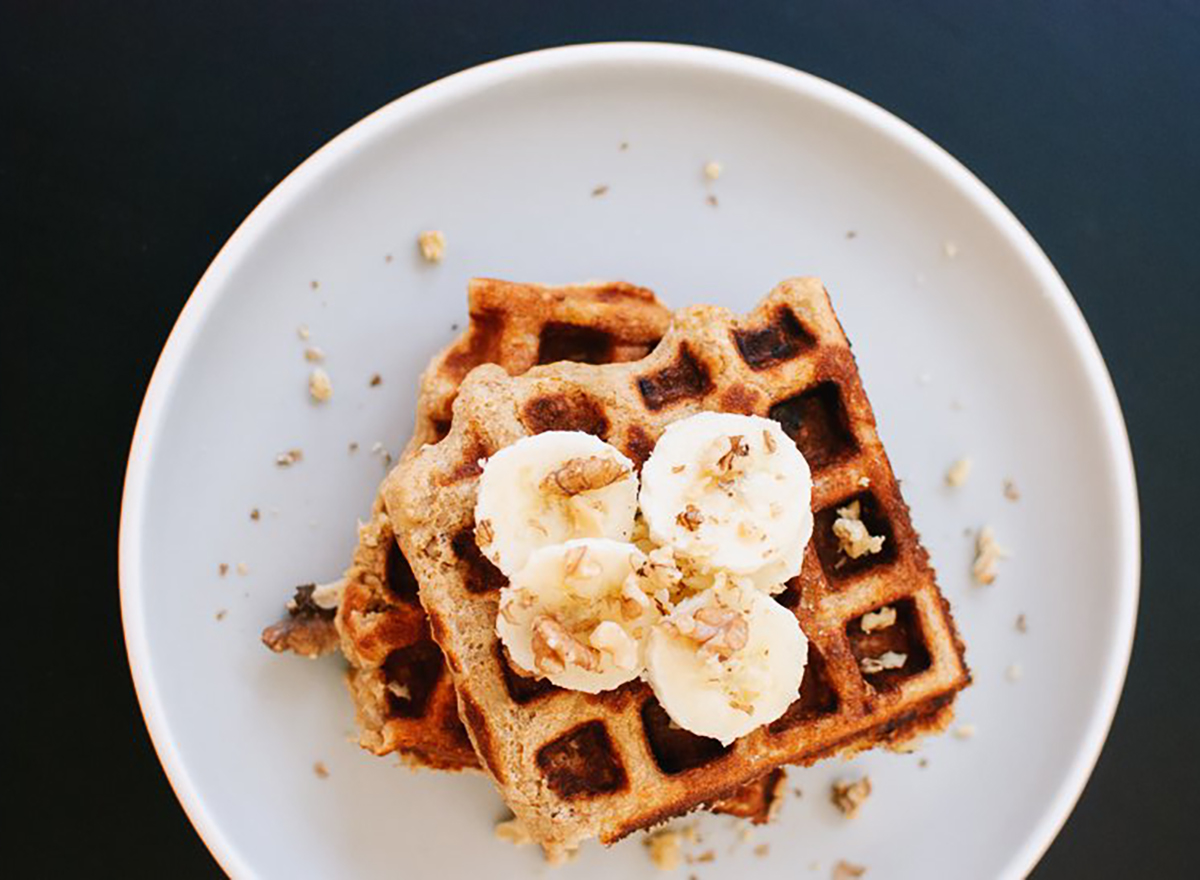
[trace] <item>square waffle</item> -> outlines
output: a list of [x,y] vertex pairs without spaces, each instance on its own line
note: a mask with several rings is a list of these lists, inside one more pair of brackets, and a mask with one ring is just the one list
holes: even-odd
[[[349,661],[348,684],[355,703],[361,746],[378,755],[397,753],[409,764],[453,771],[480,766],[458,715],[456,696],[440,650],[432,640],[411,570],[399,547],[379,497],[367,522],[361,524],[352,563],[342,577],[342,600],[336,612],[313,602],[313,586],[299,588],[286,617],[263,630],[263,641],[276,652],[288,651],[312,657],[340,649]],[[439,439],[448,431],[453,401],[463,377],[479,363],[493,363],[516,375],[535,365],[563,360],[588,363],[623,362],[642,358],[653,349],[669,325],[670,313],[648,290],[619,282],[553,287],[474,278],[468,288],[469,325],[460,337],[432,359],[420,380],[416,424],[405,455]],[[782,774],[768,774],[713,806],[720,812],[765,822],[782,786]]]
[[[714,800],[786,763],[803,764],[880,745],[893,746],[948,725],[955,694],[970,681],[961,644],[888,462],[847,341],[819,279],[801,278],[783,282],[744,318],[706,305],[679,311],[661,344],[643,361],[599,366],[567,363],[537,367],[518,377],[486,364],[471,372],[459,389],[449,433],[442,441],[415,451],[395,468],[382,487],[386,507],[415,576],[434,638],[445,654],[469,736],[500,792],[531,833],[552,855],[593,836],[607,843]],[[506,581],[475,547],[473,512],[483,460],[520,438],[548,430],[582,430],[614,444],[641,466],[667,424],[705,409],[774,417],[798,445],[813,470],[814,537],[805,550],[802,572],[777,599],[793,612],[810,645],[799,697],[782,717],[727,746],[675,727],[642,681],[592,696],[516,674],[494,634],[499,589]],[[839,509],[856,501],[871,534],[886,536],[882,552],[852,560],[843,553],[831,527]],[[889,605],[897,613],[890,627],[863,629],[862,617]],[[870,661],[889,651],[904,654],[903,666],[882,669]]]

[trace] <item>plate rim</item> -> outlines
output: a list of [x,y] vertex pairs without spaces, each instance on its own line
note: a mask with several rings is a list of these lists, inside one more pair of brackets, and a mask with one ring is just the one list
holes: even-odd
[[157,686],[149,671],[150,657],[141,600],[144,587],[140,569],[142,542],[137,526],[142,521],[154,441],[161,428],[171,389],[219,297],[223,284],[277,218],[318,181],[392,127],[401,127],[425,112],[499,83],[571,68],[636,62],[666,69],[715,71],[777,86],[822,103],[885,135],[943,176],[998,229],[1035,275],[1079,362],[1104,426],[1102,442],[1115,491],[1120,539],[1114,550],[1118,583],[1116,635],[1105,657],[1099,697],[1091,707],[1081,746],[1033,831],[1010,857],[1001,876],[1024,876],[1032,870],[1057,836],[1085,788],[1108,735],[1123,688],[1135,633],[1140,587],[1140,517],[1132,452],[1117,394],[1097,344],[1077,304],[1052,263],[1019,219],[985,184],[941,146],[890,111],[841,86],[801,70],[755,56],[693,44],[653,42],[601,42],[555,46],[489,61],[443,77],[398,97],[349,126],[308,156],[258,203],[223,244],[189,295],[165,342],[147,386],[130,446],[122,495],[118,539],[118,573],[121,617],[127,656],[140,711],[163,771],[183,810],[214,859],[229,876],[257,875],[211,816],[170,733]]

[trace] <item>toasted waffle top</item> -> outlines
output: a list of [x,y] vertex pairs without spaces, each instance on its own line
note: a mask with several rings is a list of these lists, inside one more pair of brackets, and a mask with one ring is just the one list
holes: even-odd
[[[434,638],[444,651],[470,738],[501,792],[532,835],[553,851],[595,835],[607,842],[722,796],[784,763],[809,763],[830,754],[898,743],[948,724],[953,696],[970,680],[956,632],[883,450],[850,348],[819,280],[804,278],[783,282],[746,317],[704,305],[682,310],[657,348],[641,361],[598,366],[571,362],[535,367],[519,377],[487,364],[474,370],[460,386],[447,437],[404,458],[382,487],[388,513],[417,580]],[[598,696],[569,691],[515,673],[494,635],[499,592],[505,578],[477,551],[472,513],[483,459],[522,437],[548,430],[581,430],[602,437],[641,464],[668,423],[704,409],[774,417],[797,443],[812,468],[816,529],[799,576],[780,597],[810,641],[809,660],[797,700],[781,718],[726,747],[673,726],[647,686],[637,681]],[[871,534],[885,536],[882,552],[850,559],[831,530],[838,510],[856,501]],[[885,607],[896,611],[893,624],[863,630],[862,615]],[[904,656],[903,664],[878,670],[871,661],[890,651]]]

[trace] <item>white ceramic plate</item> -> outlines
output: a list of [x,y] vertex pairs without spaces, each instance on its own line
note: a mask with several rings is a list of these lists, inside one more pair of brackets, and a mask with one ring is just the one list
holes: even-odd
[[[492,825],[505,811],[483,777],[404,771],[352,745],[353,717],[337,659],[313,663],[270,655],[257,639],[295,584],[340,573],[384,468],[372,444],[398,450],[410,427],[417,372],[464,320],[464,283],[474,274],[557,283],[608,276],[651,286],[672,306],[709,301],[745,310],[785,275],[821,275],[856,351],[885,442],[964,635],[976,680],[957,705],[974,738],[940,737],[916,756],[873,754],[797,772],[781,820],[744,843],[727,818],[703,817],[694,856],[712,848],[717,858],[689,869],[701,876],[826,877],[839,858],[869,867],[871,878],[1016,876],[1030,869],[1065,819],[1098,754],[1118,698],[1132,638],[1137,592],[1138,519],[1132,467],[1120,412],[1100,355],[1068,292],[1041,250],[1000,202],[952,158],[892,115],[825,81],[758,59],[691,47],[617,44],[560,49],[504,60],[455,75],[394,102],[336,138],[285,180],[240,227],[201,280],[172,333],[150,384],[132,448],[122,512],[120,567],[125,634],[141,704],[160,757],[187,813],[222,866],[237,877],[511,876],[543,871],[538,853],[493,840]],[[650,876],[655,872],[636,838],[606,851],[592,845],[560,877]],[[993,587],[971,585],[972,530],[989,523],[1010,553]],[[300,323],[325,352],[336,394],[325,406],[308,401]],[[869,772],[876,790],[855,821],[843,819],[828,802],[830,781]],[[449,245],[442,265],[423,264],[413,240],[427,228],[443,229]],[[975,460],[967,486],[946,488],[945,469],[963,454]],[[279,469],[276,453],[300,447],[304,461]],[[700,169],[711,158],[725,166],[719,181],[707,182]],[[1001,494],[1005,478],[1020,488],[1019,502]]]

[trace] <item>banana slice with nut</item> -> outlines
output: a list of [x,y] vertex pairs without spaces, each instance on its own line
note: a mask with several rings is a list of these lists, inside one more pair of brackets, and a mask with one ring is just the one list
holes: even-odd
[[623,541],[630,539],[637,506],[637,479],[632,462],[615,448],[596,437],[581,432],[551,431],[522,439],[496,453],[486,462],[479,485],[475,514],[477,544],[485,556],[510,578],[522,568],[534,550],[577,538],[600,537]]
[[782,590],[786,581],[800,573],[804,549],[813,532],[811,472],[803,456],[776,421],[754,416],[706,412],[673,423],[664,431],[642,471],[641,507],[652,541],[670,547],[699,571],[723,571],[771,592]]
[[649,633],[646,650],[646,678],[664,710],[677,725],[694,733],[719,740],[724,745],[781,716],[797,697],[807,658],[807,641],[793,614],[761,590],[752,587],[723,584],[682,602]]
[[496,631],[517,669],[569,689],[593,693],[612,689],[638,677],[644,669],[642,647],[653,624],[662,617],[657,604],[646,593],[639,573],[647,564],[646,558],[633,544],[607,539],[577,539],[535,550],[522,568],[501,591]]

